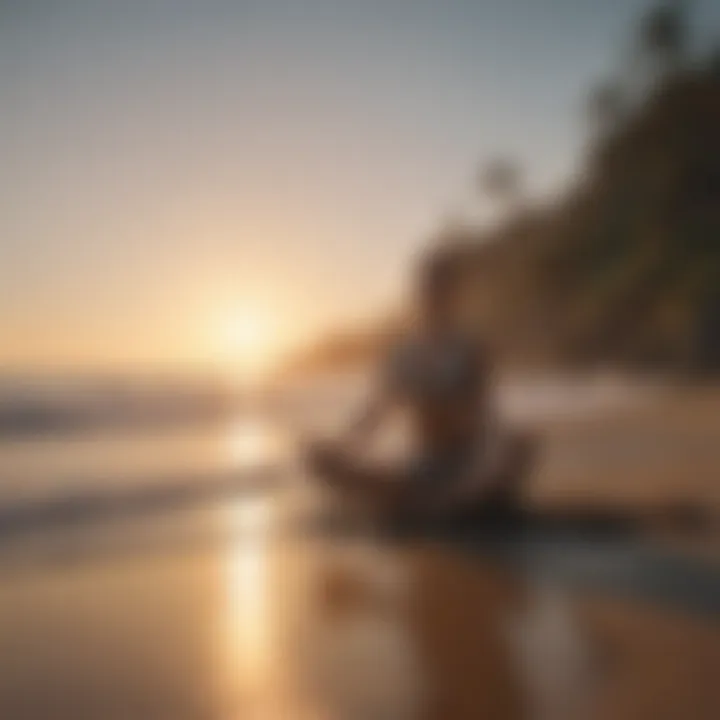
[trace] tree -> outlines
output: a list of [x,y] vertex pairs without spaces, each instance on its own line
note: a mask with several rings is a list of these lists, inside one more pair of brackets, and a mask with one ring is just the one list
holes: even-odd
[[713,48],[710,54],[708,62],[708,68],[709,76],[717,82],[720,82],[720,43],[717,46]]
[[509,205],[516,203],[519,197],[521,187],[519,167],[511,160],[506,158],[497,158],[486,165],[479,174],[479,183],[481,188],[487,196],[496,201]]
[[686,3],[681,0],[668,0],[649,10],[640,22],[637,39],[639,51],[642,59],[649,62],[654,73],[664,74],[678,69],[684,57],[687,43],[687,10]]

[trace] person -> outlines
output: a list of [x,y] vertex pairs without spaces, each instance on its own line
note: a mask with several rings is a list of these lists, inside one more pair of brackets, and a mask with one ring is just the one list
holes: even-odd
[[[456,321],[457,264],[448,256],[434,255],[424,261],[418,273],[415,291],[416,322],[414,328],[391,348],[382,367],[379,381],[339,442],[313,444],[310,450],[310,464],[313,471],[330,484],[344,491],[399,510],[443,510],[500,494],[507,496],[516,489],[510,484],[518,475],[517,468],[508,462],[510,455],[523,455],[511,450],[500,437],[491,391],[491,370],[486,351],[478,342],[460,329]],[[363,460],[363,449],[392,409],[401,407],[407,413],[416,450],[415,457],[400,464],[384,465]]]

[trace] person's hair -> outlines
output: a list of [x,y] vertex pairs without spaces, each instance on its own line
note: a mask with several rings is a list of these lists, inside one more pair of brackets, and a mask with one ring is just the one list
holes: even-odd
[[457,282],[457,265],[453,259],[444,254],[435,252],[422,259],[418,271],[417,287],[420,297],[429,301],[444,299],[455,290]]

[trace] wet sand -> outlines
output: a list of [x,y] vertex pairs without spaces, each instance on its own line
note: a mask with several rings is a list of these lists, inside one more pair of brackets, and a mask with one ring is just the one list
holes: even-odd
[[[720,704],[720,627],[713,609],[698,613],[691,604],[662,602],[661,593],[625,593],[622,585],[637,572],[632,564],[620,575],[621,559],[633,553],[624,545],[612,546],[601,587],[568,581],[579,573],[542,572],[545,555],[523,552],[523,563],[511,562],[501,554],[432,537],[387,538],[367,528],[347,534],[304,530],[288,521],[299,511],[320,510],[324,502],[295,476],[286,490],[141,518],[118,518],[103,524],[49,529],[4,543],[0,550],[0,717],[9,720],[103,720],[266,719],[468,718],[609,719],[715,718]],[[702,502],[716,508],[720,439],[708,397],[688,394],[670,404],[625,411],[611,419],[543,424],[547,446],[529,497],[542,506],[591,500],[623,506],[661,500]],[[711,542],[705,534],[695,542],[705,549]],[[717,565],[706,565],[705,575],[716,573]]]
[[420,538],[396,543],[364,532],[342,537],[311,533],[272,533],[282,519],[285,498],[249,500],[170,516],[159,523],[78,530],[70,540],[51,533],[36,541],[33,552],[18,547],[19,560],[5,564],[0,592],[0,717],[21,720],[240,718],[714,718],[720,697],[715,671],[720,664],[720,627],[710,618],[595,593],[579,592],[493,559]]

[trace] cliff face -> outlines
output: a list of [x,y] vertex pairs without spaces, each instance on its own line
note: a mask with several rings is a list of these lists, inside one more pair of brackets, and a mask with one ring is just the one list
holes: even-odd
[[466,322],[483,335],[508,359],[559,361],[569,363],[607,362],[658,367],[676,367],[718,363],[717,335],[720,288],[720,77],[713,66],[669,76],[643,103],[590,147],[584,179],[554,206],[533,214],[520,212],[494,232],[464,231],[461,236],[439,237],[438,251],[456,256],[463,271],[461,311]]

